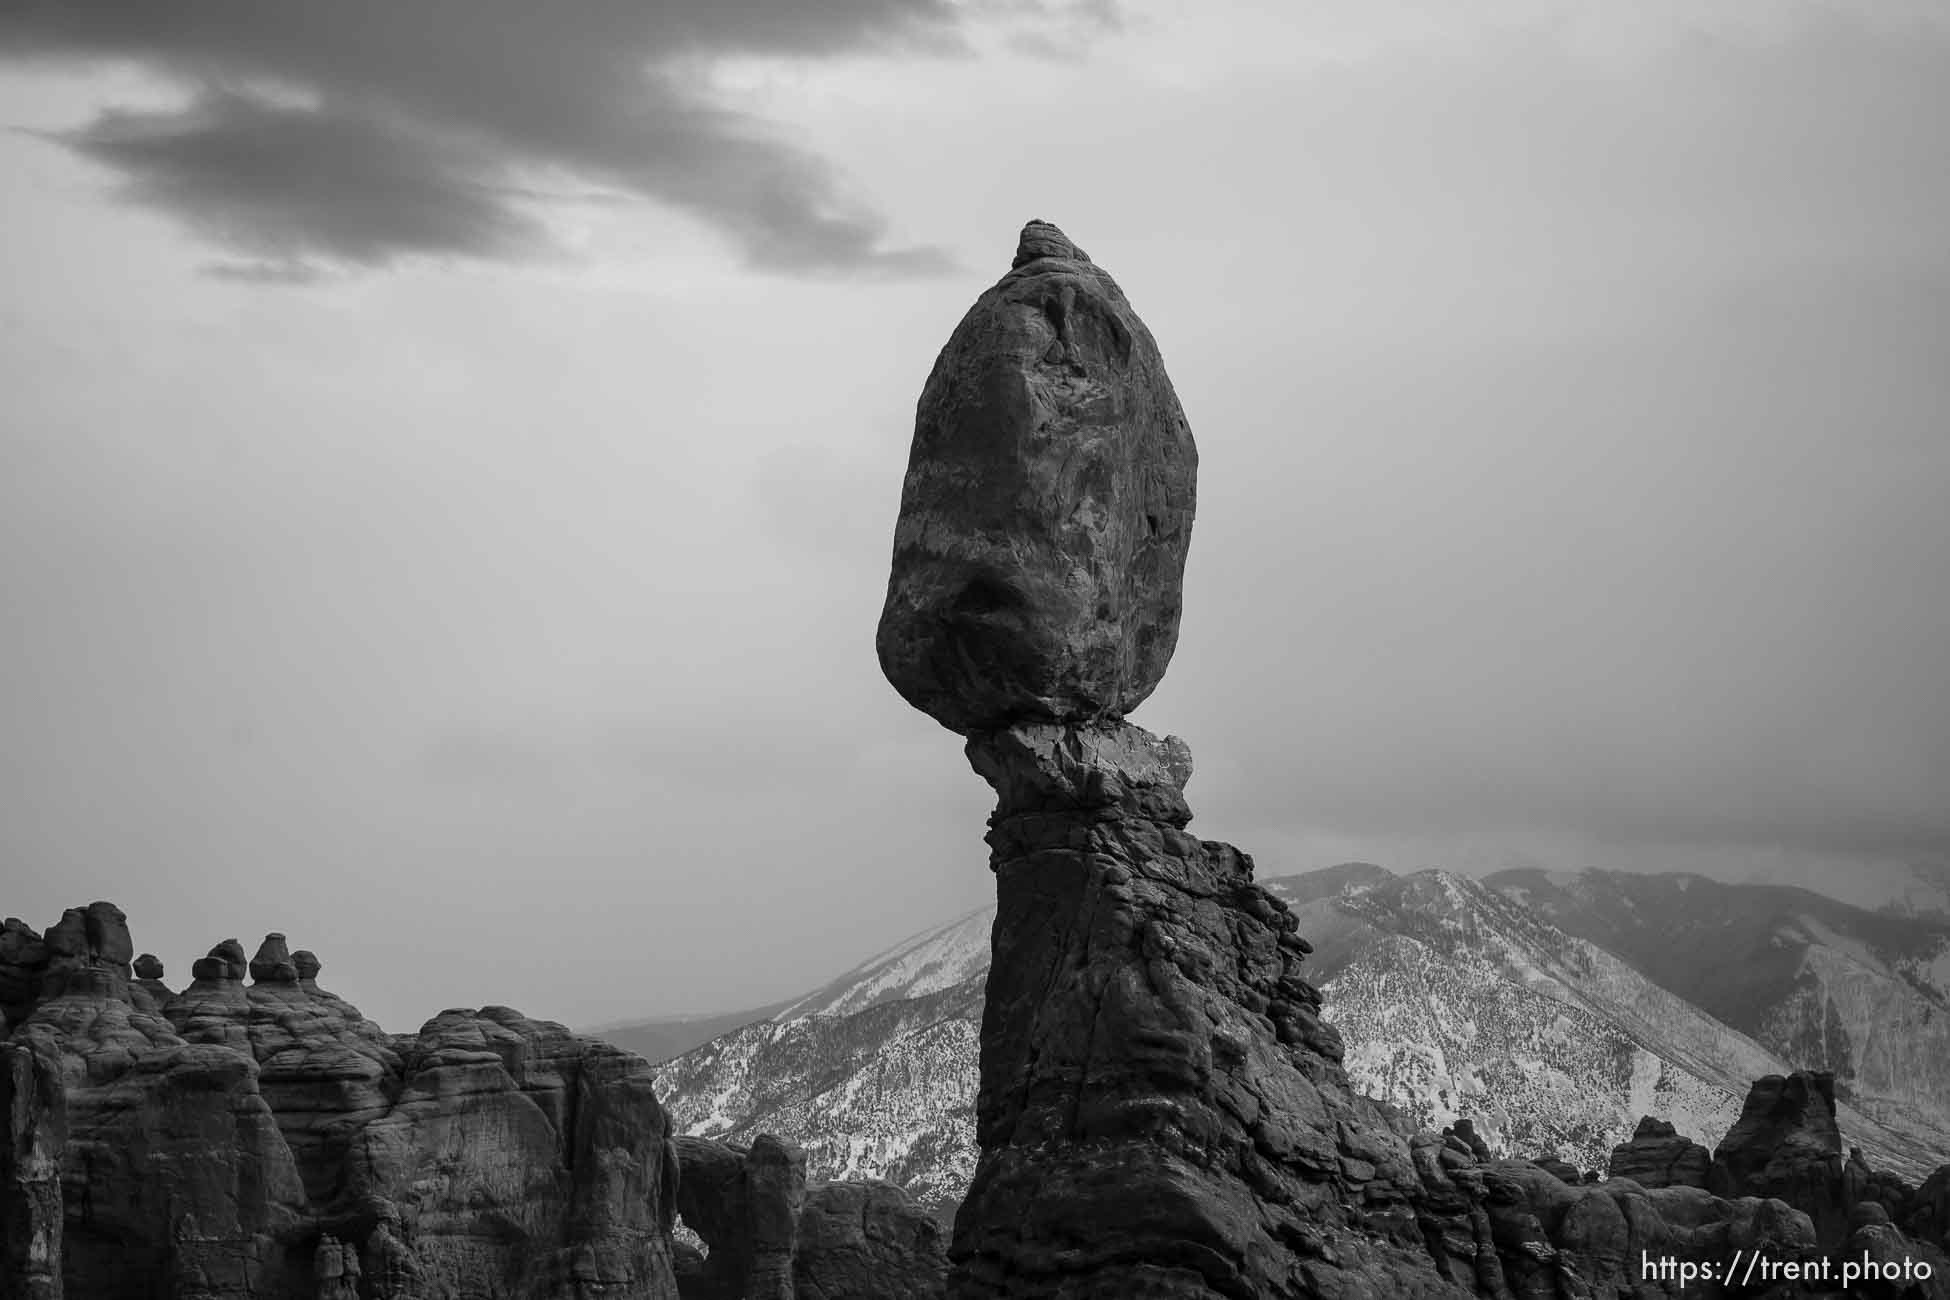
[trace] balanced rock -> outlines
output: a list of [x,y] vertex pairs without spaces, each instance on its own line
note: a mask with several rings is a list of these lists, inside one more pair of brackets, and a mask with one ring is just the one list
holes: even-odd
[[251,978],[255,983],[294,984],[300,979],[298,969],[288,949],[285,934],[274,932],[266,935],[257,952],[249,964]]
[[877,648],[883,671],[905,700],[964,735],[1020,722],[1120,719],[1156,689],[1177,642],[1183,574],[1195,504],[1196,448],[1155,342],[1113,279],[1053,225],[1033,220],[1022,232],[1012,269],[974,304],[939,355],[919,401]]
[[[1196,454],[1152,341],[1113,282],[1055,227],[1036,221],[1023,231],[1013,270],[975,304],[939,357],[921,398],[877,646],[883,671],[906,700],[967,739],[964,753],[997,796],[986,837],[998,891],[980,1044],[976,1169],[954,1223],[945,1293],[954,1300],[1447,1300],[1652,1295],[1640,1263],[1647,1253],[1720,1266],[1737,1247],[1799,1261],[1816,1249],[1809,1217],[1778,1200],[1725,1199],[1696,1188],[1647,1189],[1625,1178],[1594,1186],[1562,1162],[1495,1161],[1471,1124],[1414,1136],[1395,1112],[1354,1092],[1343,1066],[1344,1046],[1300,966],[1310,949],[1287,903],[1255,884],[1248,854],[1187,833],[1190,751],[1123,719],[1158,684],[1176,640]],[[679,1194],[706,1219],[744,1180],[741,1158],[703,1151],[687,1160]],[[1742,1173],[1764,1161],[1757,1149],[1732,1160]],[[802,1258],[815,1236],[802,1215]]]
[[1629,1178],[1646,1188],[1674,1186],[1706,1187],[1712,1157],[1705,1147],[1680,1134],[1670,1122],[1649,1115],[1641,1118],[1631,1139],[1613,1148],[1608,1167],[1608,1177]]
[[243,947],[237,939],[224,939],[212,948],[207,956],[196,960],[192,966],[192,977],[194,981],[216,983],[239,982],[245,978],[248,967]]
[[136,977],[130,986],[130,1001],[137,1009],[153,1015],[163,1015],[165,1007],[176,994],[163,981],[165,967],[154,954],[144,953],[138,956],[132,966]]

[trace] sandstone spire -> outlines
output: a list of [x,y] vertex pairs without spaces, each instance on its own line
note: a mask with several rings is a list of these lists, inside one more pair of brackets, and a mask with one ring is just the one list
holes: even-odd
[[1293,1296],[1327,1294],[1343,1266],[1420,1270],[1423,1295],[1457,1294],[1383,1234],[1349,1233],[1347,1170],[1397,1210],[1415,1177],[1404,1143],[1345,1086],[1339,1036],[1317,1016],[1321,997],[1297,970],[1307,948],[1284,904],[1253,884],[1250,857],[1185,833],[1189,749],[1121,720],[1158,685],[1175,644],[1195,496],[1196,450],[1152,338],[1112,279],[1052,224],[1024,228],[1011,271],[973,306],[941,353],[920,400],[878,647],[884,672],[908,701],[967,738],[966,756],[998,794],[988,836],[999,895],[982,1033],[976,1174],[956,1220],[949,1290],[952,1298]]

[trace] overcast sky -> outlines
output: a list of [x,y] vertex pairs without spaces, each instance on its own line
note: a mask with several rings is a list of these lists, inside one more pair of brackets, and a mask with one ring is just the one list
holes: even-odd
[[1253,851],[1267,876],[1363,857],[1391,866],[1695,869],[1873,892],[1950,848],[1950,6],[1780,0],[1362,0],[1328,4],[885,0],[345,0],[331,5],[73,0],[0,9],[0,681],[0,911],[46,927],[69,905],[113,899],[178,986],[213,942],[280,929],[324,959],[322,981],[398,1031],[448,1006],[502,1002],[571,1024],[751,1004],[801,990],[897,938],[991,897],[981,836],[990,799],[951,734],[902,704],[872,651],[915,401],[935,353],[1033,216],[1057,222],[1118,278],[1158,339],[1201,449],[1200,501],[1176,663],[1137,721],[1190,741],[1197,828]]

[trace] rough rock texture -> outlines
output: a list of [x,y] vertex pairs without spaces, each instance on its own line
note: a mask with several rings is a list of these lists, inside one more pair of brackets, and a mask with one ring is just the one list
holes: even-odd
[[1716,1148],[1706,1184],[1720,1196],[1775,1197],[1810,1217],[1819,1248],[1834,1260],[1921,1261],[1935,1274],[1910,1292],[1897,1288],[1879,1294],[1950,1298],[1950,1221],[1944,1202],[1950,1194],[1950,1165],[1939,1169],[1918,1188],[1896,1176],[1871,1170],[1857,1148],[1843,1158],[1835,1114],[1834,1078],[1827,1072],[1800,1071],[1788,1076],[1770,1075],[1753,1083],[1739,1120]]
[[271,983],[295,984],[299,977],[298,970],[288,950],[285,935],[274,932],[267,935],[249,964],[249,972],[253,981],[260,984]]
[[18,918],[8,917],[0,925],[0,1026],[9,1027],[26,1016],[38,998],[42,978],[48,963],[48,952],[41,934]]
[[133,965],[134,980],[131,986],[131,1003],[138,1009],[153,1015],[160,1015],[169,1001],[176,995],[164,982],[165,969],[161,960],[152,954],[144,953],[137,957]]
[[1844,1166],[1841,1136],[1835,1120],[1834,1080],[1832,1074],[1800,1072],[1787,1076],[1773,1075],[1757,1080],[1748,1094],[1740,1116],[1715,1149],[1707,1181],[1708,1189],[1721,1196],[1777,1196],[1809,1214],[1823,1243],[1836,1244],[1847,1233],[1849,1213],[1842,1194]]
[[1236,849],[1186,834],[1188,750],[1126,723],[1071,727],[1044,723],[970,737],[967,756],[999,795],[989,834],[999,899],[983,1026],[977,1172],[954,1226],[950,1294],[960,1298],[1125,1295],[1279,1297],[1361,1292],[1418,1295],[1462,1294],[1430,1265],[1411,1200],[1418,1179],[1406,1145],[1381,1112],[1347,1088],[1337,1033],[1317,1017],[1318,994],[1298,973],[1305,950],[1283,903],[1251,884],[1250,860]]
[[1196,449],[1155,342],[1112,278],[1053,225],[1034,220],[1023,230],[1012,269],[970,309],[940,354],[920,398],[877,646],[883,671],[909,703],[963,734],[1021,720],[1119,719],[1155,690],[1176,644],[1183,572],[1195,502]]
[[1190,763],[1182,744],[1124,725],[1024,726],[969,739],[969,759],[999,794],[989,833],[999,900],[983,1030],[977,1173],[955,1224],[948,1294],[958,1300],[1115,1297],[1560,1297],[1726,1293],[1720,1283],[1665,1287],[1640,1276],[1645,1254],[1722,1267],[1737,1249],[1783,1260],[1816,1260],[1824,1247],[1807,1212],[1775,1198],[1719,1196],[1697,1187],[1647,1188],[1625,1177],[1594,1185],[1563,1161],[1490,1160],[1472,1125],[1412,1135],[1392,1112],[1353,1093],[1343,1070],[1340,1036],[1316,1016],[1317,995],[1300,973],[1307,947],[1284,904],[1251,883],[1251,859],[1234,848],[1188,835],[1182,788]]
[[681,1279],[681,1294],[688,1300],[792,1300],[799,1217],[806,1198],[806,1157],[804,1151],[763,1133],[747,1149],[700,1138],[680,1137],[673,1139],[680,1171],[676,1204],[683,1221],[707,1244],[710,1253],[694,1276]]
[[[978,302],[939,357],[921,401],[877,649],[888,679],[911,704],[967,737],[966,756],[998,796],[987,837],[999,893],[982,1021],[976,1171],[955,1221],[947,1293],[957,1300],[1110,1300],[1642,1296],[1678,1290],[1642,1276],[1648,1254],[1723,1267],[1731,1250],[1765,1250],[1773,1259],[1812,1259],[1819,1246],[1814,1222],[1782,1201],[1615,1179],[1600,1186],[1529,1161],[1490,1162],[1473,1128],[1411,1137],[1393,1113],[1353,1093],[1342,1066],[1343,1045],[1299,967],[1309,949],[1285,903],[1253,883],[1251,858],[1233,847],[1187,834],[1189,750],[1121,720],[1157,684],[1175,640],[1195,464],[1190,442],[1150,343],[1113,286],[1060,231],[1037,221],[1024,230],[1013,272]],[[1772,1166],[1758,1148],[1728,1151],[1727,1179],[1765,1181]],[[1754,1141],[1793,1145],[1796,1130],[1765,1108]],[[1684,1293],[1724,1294],[1718,1280]],[[1789,1169],[1780,1187],[1805,1191]]]
[[1905,1231],[1950,1253],[1950,1164],[1938,1169],[1919,1187],[1907,1206],[1903,1207]]
[[1631,1139],[1614,1148],[1608,1168],[1608,1177],[1629,1178],[1649,1189],[1672,1186],[1706,1187],[1712,1156],[1705,1147],[1678,1133],[1670,1122],[1646,1115],[1640,1121]]
[[58,1061],[26,1043],[0,1042],[0,1113],[7,1127],[0,1135],[0,1300],[59,1300],[63,1293],[61,1270],[63,1221],[61,1195],[61,1164],[66,1138],[66,1114]]
[[[8,1122],[0,1179],[7,1247],[0,1254],[0,1297],[65,1295],[97,1300],[304,1300],[320,1295],[400,1300],[452,1297],[676,1300],[669,1237],[676,1163],[648,1064],[629,1054],[501,1007],[442,1013],[413,1036],[390,1036],[317,984],[318,960],[269,935],[252,963],[233,939],[195,963],[193,983],[152,1012],[159,975],[130,980],[128,930],[119,910],[102,903],[70,911],[42,942],[19,924],[0,932],[0,952],[18,1015],[0,1047],[0,1096]],[[34,1271],[44,1254],[57,1261],[45,1276]]]
[[896,1185],[877,1181],[826,1182],[807,1187],[805,1151],[768,1134],[759,1134],[748,1147],[684,1135],[673,1140],[680,1170],[676,1203],[684,1225],[706,1244],[706,1253],[681,1242],[674,1251],[677,1286],[683,1300],[923,1300],[944,1295],[947,1264],[942,1229],[934,1217]]
[[809,1188],[799,1220],[794,1276],[797,1300],[940,1300],[945,1294],[947,1264],[945,1236],[935,1217],[894,1184],[881,1181],[822,1182]]

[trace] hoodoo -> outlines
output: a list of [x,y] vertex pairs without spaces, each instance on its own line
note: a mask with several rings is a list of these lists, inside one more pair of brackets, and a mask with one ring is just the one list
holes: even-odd
[[885,674],[906,700],[965,737],[968,760],[998,793],[988,835],[999,900],[982,1030],[977,1171],[955,1225],[949,1293],[957,1297],[1280,1297],[1337,1293],[1342,1269],[1414,1279],[1399,1293],[1458,1294],[1430,1266],[1402,1193],[1417,1182],[1404,1142],[1345,1084],[1338,1035],[1318,1018],[1319,993],[1298,974],[1307,946],[1283,903],[1253,884],[1250,857],[1186,833],[1189,749],[1122,720],[1158,685],[1177,641],[1181,585],[1195,502],[1196,449],[1155,343],[1114,281],[1056,227],[1036,220],[1023,230],[1011,270],[972,307],[940,354],[920,400],[877,648]]
[[[1938,1195],[1857,1171],[1855,1216],[1800,1164],[1772,1156],[1792,1129],[1795,1150],[1835,1156],[1832,1096],[1810,1084],[1799,1107],[1770,1102],[1795,1090],[1782,1080],[1749,1107],[1710,1170],[1724,1194],[1696,1185],[1700,1155],[1651,1150],[1660,1133],[1644,1128],[1623,1167],[1655,1166],[1669,1186],[1585,1182],[1562,1161],[1495,1160],[1467,1127],[1419,1135],[1388,1108],[1354,1093],[1342,1065],[1343,1046],[1301,964],[1310,950],[1285,902],[1255,884],[1248,854],[1187,833],[1190,750],[1124,719],[1158,684],[1175,645],[1195,494],[1193,441],[1151,336],[1112,280],[1053,225],[1026,226],[1011,270],[973,306],[940,354],[920,400],[877,648],[887,677],[908,702],[964,736],[967,759],[998,796],[987,834],[998,897],[981,1031],[974,1176],[955,1220],[947,1288],[950,1300],[1361,1300],[1748,1294],[1716,1271],[1737,1251],[1805,1265],[1838,1245],[1882,1258],[1937,1259]],[[1670,1263],[1670,1276],[1644,1273],[1652,1257]]]

